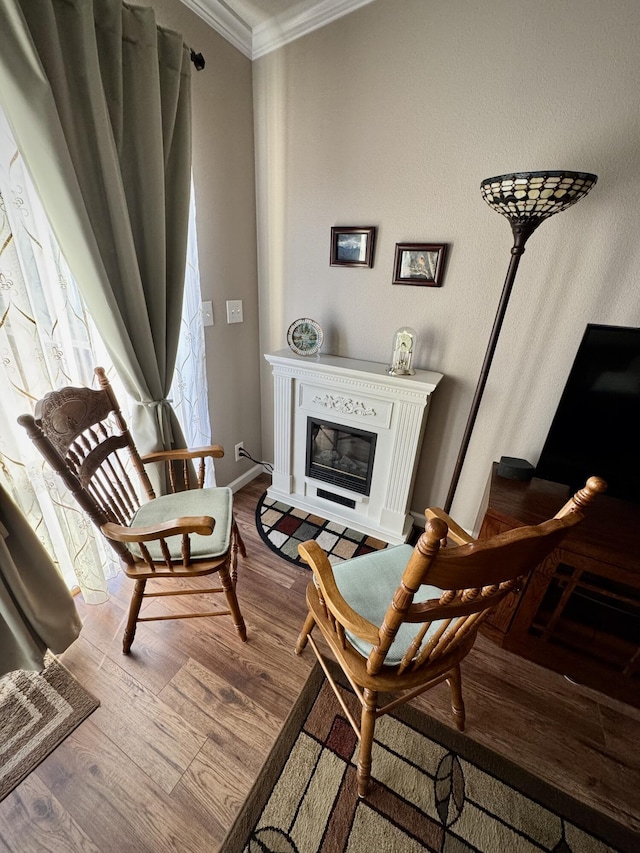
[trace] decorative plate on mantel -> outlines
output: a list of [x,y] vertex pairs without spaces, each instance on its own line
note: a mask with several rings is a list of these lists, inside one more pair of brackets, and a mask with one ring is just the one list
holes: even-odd
[[323,331],[317,322],[308,318],[302,318],[293,322],[290,326],[287,333],[287,341],[289,346],[294,353],[303,356],[311,356],[318,353],[323,343]]

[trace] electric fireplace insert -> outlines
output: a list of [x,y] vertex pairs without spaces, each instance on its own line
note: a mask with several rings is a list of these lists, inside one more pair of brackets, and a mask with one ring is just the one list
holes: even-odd
[[364,495],[370,495],[371,482],[377,435],[374,433],[309,417],[307,421],[307,440],[306,473],[308,477]]

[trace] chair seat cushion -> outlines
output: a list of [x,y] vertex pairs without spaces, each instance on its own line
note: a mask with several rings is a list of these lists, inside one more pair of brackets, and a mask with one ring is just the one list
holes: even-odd
[[[400,545],[383,549],[334,565],[333,570],[335,581],[342,596],[357,613],[378,627],[382,625],[383,620],[402,578],[403,573],[414,550],[411,545]],[[385,660],[386,665],[396,665],[400,663],[413,638],[421,627],[421,623],[403,623],[400,627]],[[441,597],[442,589],[423,584],[414,596],[414,604]],[[346,632],[349,641],[364,657],[368,657],[373,646],[350,632]],[[437,629],[441,621],[433,621],[426,634],[427,640]]]
[[[212,536],[190,535],[191,558],[195,560],[214,559],[223,556],[229,548],[231,531],[233,498],[231,489],[226,487],[196,489],[162,496],[143,504],[132,519],[131,526],[139,527],[152,526],[177,518],[187,516],[212,516],[216,521]],[[178,535],[166,539],[172,558],[181,560],[182,536]],[[154,560],[163,560],[159,543],[154,541],[144,543]],[[140,558],[141,552],[137,545],[131,544],[131,552]]]

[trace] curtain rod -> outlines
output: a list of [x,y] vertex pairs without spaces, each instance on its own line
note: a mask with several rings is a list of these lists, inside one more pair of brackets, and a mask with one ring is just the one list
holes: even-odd
[[194,65],[197,71],[204,69],[205,65],[205,60],[202,53],[196,53],[193,48],[190,48],[190,58]]

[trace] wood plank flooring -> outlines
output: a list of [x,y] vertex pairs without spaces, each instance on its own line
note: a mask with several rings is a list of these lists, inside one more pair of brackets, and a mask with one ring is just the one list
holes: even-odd
[[[81,637],[60,659],[102,705],[0,804],[0,852],[147,853],[217,851],[252,785],[314,662],[310,649],[300,658],[292,650],[305,613],[304,592],[310,574],[276,557],[260,540],[254,525],[254,507],[269,481],[263,476],[236,494],[235,505],[249,557],[240,563],[238,593],[250,638],[241,644],[228,618],[155,622],[140,625],[130,657],[121,655],[121,638],[131,582],[121,577],[113,581],[110,601],[92,608],[77,600],[84,623]],[[561,676],[516,657],[481,638],[463,666],[463,686],[467,708],[467,735],[640,832],[640,711],[567,681]],[[422,697],[415,703],[446,724],[451,725],[446,686]],[[207,608],[206,600],[177,598],[144,602],[150,615],[159,609],[187,606]]]

